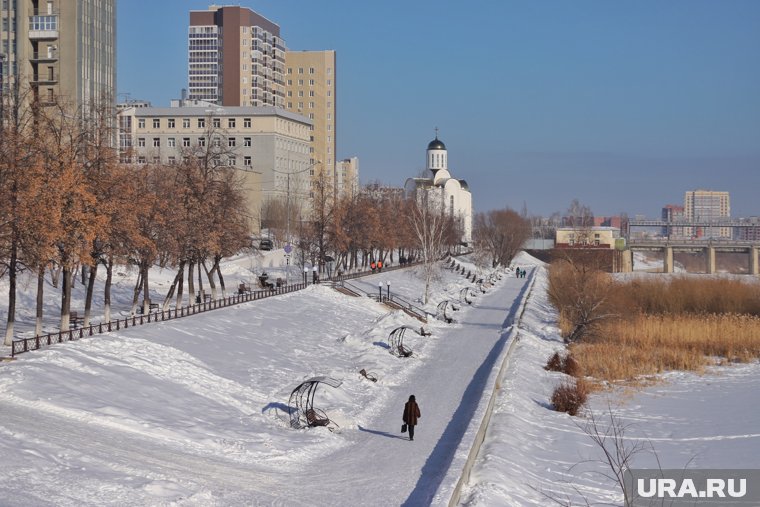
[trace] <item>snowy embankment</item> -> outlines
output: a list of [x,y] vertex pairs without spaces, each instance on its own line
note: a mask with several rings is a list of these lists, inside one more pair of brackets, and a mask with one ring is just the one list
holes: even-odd
[[[603,476],[611,471],[600,462],[602,455],[586,433],[589,418],[573,417],[551,410],[550,399],[553,389],[565,375],[543,370],[549,356],[564,347],[556,324],[556,313],[546,298],[546,271],[538,268],[535,284],[519,329],[520,338],[512,355],[486,438],[467,486],[462,493],[461,505],[490,506],[622,504],[622,497],[614,484]],[[605,424],[611,411],[626,428],[626,443],[647,442],[653,450],[634,455],[634,467],[656,468],[658,458],[662,468],[753,469],[760,465],[760,410],[760,364],[756,363],[715,368],[703,375],[675,372],[663,375],[660,383],[638,390],[619,389],[593,394],[590,400],[590,410]],[[516,261],[526,264],[530,261],[521,255]]]
[[[0,451],[4,465],[0,474],[2,506],[162,505],[195,506],[269,504],[296,505],[424,505],[433,502],[437,492],[451,489],[449,469],[466,457],[473,431],[483,414],[481,395],[488,390],[509,336],[509,323],[524,292],[526,280],[507,276],[469,306],[463,304],[452,325],[433,320],[426,326],[433,334],[423,338],[410,331],[404,342],[415,354],[404,360],[388,353],[388,333],[402,324],[419,328],[419,321],[366,298],[351,298],[324,286],[171,321],[137,327],[27,353],[0,368]],[[369,276],[362,282],[373,288],[381,284],[432,313],[442,299],[456,299],[462,288],[473,285],[461,275],[442,268],[433,284],[431,301],[424,305],[420,299],[424,285],[415,268]],[[342,380],[340,388],[319,387],[314,403],[340,426],[334,433],[322,428],[295,430],[289,427],[288,402],[291,391],[302,381],[318,374]],[[414,443],[399,433],[402,405],[410,393],[416,395],[423,412]],[[242,258],[226,266],[227,272],[249,277],[261,268]],[[358,374],[361,368],[378,375],[376,384]],[[128,295],[132,284],[128,280],[115,292]]]

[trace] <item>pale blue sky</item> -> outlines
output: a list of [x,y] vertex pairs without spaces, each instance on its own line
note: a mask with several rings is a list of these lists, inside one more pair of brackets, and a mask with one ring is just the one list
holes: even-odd
[[[733,216],[760,215],[760,0],[527,1],[474,0],[469,2],[388,0],[373,2],[326,0],[265,0],[239,2],[278,24],[289,50],[337,50],[338,157],[359,156],[362,182],[378,180],[397,187],[423,167],[425,149],[437,126],[447,147],[453,176],[468,180],[477,211],[508,206],[540,214],[566,210],[572,198],[590,206],[597,216],[626,212],[657,217],[662,204],[682,203],[684,191],[700,188],[731,191]],[[187,85],[187,27],[190,10],[206,9],[211,2],[192,0],[118,0],[118,91],[163,107]]]

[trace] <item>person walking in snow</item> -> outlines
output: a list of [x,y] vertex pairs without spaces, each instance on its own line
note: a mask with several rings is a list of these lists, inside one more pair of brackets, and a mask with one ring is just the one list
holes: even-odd
[[414,395],[410,395],[409,399],[405,404],[403,416],[402,420],[407,426],[409,434],[409,440],[414,441],[414,428],[416,425],[418,420],[421,416],[420,410]]

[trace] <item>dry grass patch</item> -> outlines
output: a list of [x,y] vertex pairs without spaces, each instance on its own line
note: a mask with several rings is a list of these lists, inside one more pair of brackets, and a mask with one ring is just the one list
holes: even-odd
[[716,356],[732,361],[748,361],[760,357],[760,317],[745,315],[640,315],[631,319],[605,321],[600,332],[594,340],[572,344],[570,350],[578,362],[581,374],[605,381],[633,380],[642,376],[660,373],[670,370],[702,371],[706,365],[714,363]]

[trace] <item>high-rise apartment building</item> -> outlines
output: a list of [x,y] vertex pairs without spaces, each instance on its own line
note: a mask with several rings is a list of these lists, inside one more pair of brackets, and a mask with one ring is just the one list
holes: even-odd
[[116,0],[3,0],[0,4],[0,62],[2,66],[0,85],[6,90],[15,82],[22,90],[30,86],[34,97],[44,104],[59,100],[69,107],[79,107],[86,104],[92,104],[104,99],[111,103],[115,100],[116,74]]
[[285,56],[286,72],[286,106],[288,110],[307,116],[313,122],[310,151],[311,163],[315,165],[311,173],[316,178],[323,176],[335,196],[339,193],[338,185],[336,151],[336,53],[333,49],[323,51],[288,51]]
[[[730,218],[730,201],[729,192],[723,191],[696,190],[685,192],[684,205],[684,214],[686,219],[709,224],[724,219]],[[703,227],[687,227],[685,232],[692,237],[718,237],[731,238],[731,228],[725,227],[713,227],[707,225]]]
[[237,6],[212,6],[206,11],[191,11],[188,34],[189,48],[189,74],[188,79],[190,100],[202,100],[225,106],[267,106],[284,107],[285,90],[284,86],[285,44],[280,35],[280,27],[252,10]]

